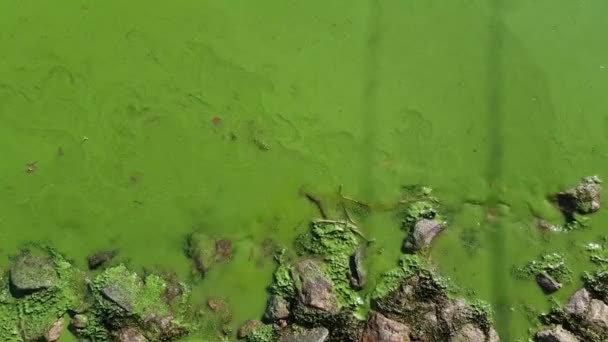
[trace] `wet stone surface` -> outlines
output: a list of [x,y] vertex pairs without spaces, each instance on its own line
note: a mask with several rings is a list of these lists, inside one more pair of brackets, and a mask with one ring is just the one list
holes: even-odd
[[329,330],[323,327],[317,327],[319,328],[307,329],[302,329],[298,331],[289,330],[283,332],[283,334],[279,337],[278,342],[323,342],[327,341],[329,336]]
[[25,294],[52,287],[56,285],[58,281],[58,276],[55,270],[52,260],[42,257],[38,257],[27,255],[22,255],[17,258],[10,271],[10,277],[11,283],[17,295]]

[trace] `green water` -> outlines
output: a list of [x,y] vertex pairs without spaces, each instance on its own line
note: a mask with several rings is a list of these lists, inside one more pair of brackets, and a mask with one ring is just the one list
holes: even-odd
[[[51,2],[6,0],[0,3],[0,145],[0,218],[2,263],[26,241],[50,242],[84,268],[85,256],[99,249],[120,248],[122,260],[137,268],[173,269],[186,278],[191,265],[181,252],[185,236],[196,228],[234,241],[234,260],[215,268],[194,290],[200,302],[209,296],[227,297],[234,311],[234,325],[260,315],[265,305],[265,287],[271,278],[274,262],[263,255],[263,241],[270,239],[287,246],[318,213],[299,193],[302,188],[332,204],[340,184],[348,195],[371,203],[397,202],[401,184],[423,183],[432,185],[451,213],[451,227],[437,240],[430,256],[444,273],[496,305],[499,330],[505,342],[526,337],[532,321],[525,315],[524,304],[545,310],[550,303],[533,282],[511,279],[510,270],[543,252],[561,251],[578,273],[590,267],[580,245],[604,235],[608,217],[606,209],[591,217],[591,228],[567,234],[542,234],[534,228],[532,211],[560,219],[544,196],[574,183],[583,175],[598,174],[608,179],[608,58],[606,1],[516,0],[394,1],[270,1],[74,1]],[[403,235],[394,216],[378,212],[361,224],[364,231],[377,239],[369,264],[374,274],[394,265]],[[557,299],[565,299],[578,284],[573,284],[558,292]],[[489,209],[498,207],[496,218],[486,218]],[[26,164],[35,162],[35,171],[28,174]]]

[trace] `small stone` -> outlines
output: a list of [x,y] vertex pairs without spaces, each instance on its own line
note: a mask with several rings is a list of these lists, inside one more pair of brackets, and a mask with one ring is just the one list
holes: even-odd
[[361,247],[357,248],[354,254],[350,256],[349,260],[351,276],[350,281],[352,287],[360,291],[365,285],[367,276],[365,268],[363,263],[364,255],[364,246],[359,246]]
[[602,300],[592,299],[589,308],[589,310],[585,318],[585,323],[595,330],[603,330],[608,329],[608,306]]
[[572,315],[583,316],[587,311],[591,302],[591,297],[587,289],[581,288],[574,293],[569,299],[564,307],[564,311],[568,314]]
[[260,321],[254,320],[247,320],[237,331],[237,338],[239,339],[243,339],[247,337],[256,327],[262,324]]
[[29,293],[55,286],[58,281],[58,276],[54,266],[53,261],[48,258],[42,257],[38,257],[27,255],[20,255],[12,266],[10,273],[10,278],[12,286],[20,293]]
[[409,338],[410,329],[407,325],[390,319],[377,312],[372,312],[370,315],[363,333],[362,342],[410,342],[410,336]]
[[536,277],[536,281],[538,285],[542,288],[544,292],[549,294],[558,291],[562,286],[562,284],[558,282],[546,272],[540,272]]
[[279,338],[278,342],[323,342],[327,341],[329,334],[328,328],[320,327],[310,329],[303,329],[296,331],[290,330],[283,333]]
[[570,332],[566,330],[560,325],[556,325],[545,329],[541,331],[536,334],[534,340],[537,342],[577,342],[580,340]]
[[83,329],[87,327],[88,325],[88,317],[82,314],[76,314],[72,319],[70,325],[71,323],[71,326],[77,329]]
[[415,251],[428,247],[439,233],[443,230],[442,224],[438,221],[433,219],[421,219],[416,222],[413,230],[406,240],[404,247],[406,250],[410,250]]
[[333,282],[326,276],[321,267],[317,262],[311,259],[303,259],[296,266],[301,282],[300,297],[300,301],[306,306],[330,313],[336,313],[340,310],[337,298],[333,290]]
[[450,342],[486,342],[486,337],[483,331],[474,325],[469,323],[463,326],[450,340]]
[[114,250],[110,250],[112,251],[102,251],[90,256],[87,258],[88,264],[89,269],[92,270],[96,269],[102,266],[108,262],[115,257],[118,253],[118,251]]
[[272,295],[269,299],[267,305],[264,315],[264,318],[272,322],[285,319],[289,317],[290,313],[289,307],[289,303],[285,299],[281,297],[276,295]]
[[45,334],[45,338],[47,342],[54,342],[60,339],[64,326],[63,320],[59,320],[50,325]]

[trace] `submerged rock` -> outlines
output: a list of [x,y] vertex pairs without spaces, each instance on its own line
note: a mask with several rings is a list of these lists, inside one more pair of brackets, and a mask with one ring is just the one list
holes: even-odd
[[282,333],[277,342],[323,342],[327,341],[329,336],[329,330],[323,327],[316,327],[318,328],[306,329],[301,328],[297,330],[288,329]]
[[26,254],[22,254],[17,259],[12,266],[10,272],[10,277],[11,283],[15,290],[20,294],[29,293],[40,290],[49,288],[58,284],[58,275],[55,269],[55,266],[50,258],[33,256]]
[[591,297],[589,292],[586,288],[581,288],[574,293],[569,299],[567,303],[565,304],[564,309],[565,313],[572,315],[583,316],[587,311],[591,302]]
[[570,332],[566,330],[560,325],[555,325],[539,332],[535,336],[535,341],[538,342],[579,342],[579,339],[575,335]]
[[590,176],[582,179],[580,183],[574,187],[562,192],[560,192],[555,195],[555,199],[558,205],[563,212],[568,215],[572,215],[574,213],[587,214],[595,212],[600,209],[601,201],[601,184],[602,182],[598,176]]
[[438,221],[434,219],[428,219],[424,218],[417,221],[414,226],[413,230],[412,230],[404,243],[404,249],[408,251],[416,251],[428,247],[439,233],[443,230],[442,224]]
[[319,262],[312,259],[304,259],[297,263],[296,267],[301,283],[299,298],[302,304],[308,307],[331,313],[337,313],[339,309],[338,301],[333,289],[333,284],[330,278],[324,272]]
[[277,295],[272,295],[269,299],[267,305],[264,315],[265,319],[271,322],[273,322],[288,318],[290,314],[290,306],[289,302],[282,297]]
[[110,251],[104,251],[98,252],[88,257],[87,260],[88,266],[90,270],[93,270],[98,268],[102,266],[111,260],[118,254],[118,250],[112,250]]
[[361,342],[410,342],[409,331],[410,333],[410,328],[404,324],[390,319],[377,312],[372,312],[369,317],[362,338]]
[[203,274],[209,271],[215,260],[215,240],[207,235],[200,233],[193,233],[188,237],[186,253],[193,261],[197,271]]
[[537,283],[541,288],[544,292],[549,294],[557,291],[562,288],[562,284],[560,283],[552,277],[546,272],[542,272],[536,275],[536,281]]
[[364,250],[363,246],[358,247],[354,254],[350,256],[349,261],[351,278],[350,276],[350,282],[352,287],[358,290],[362,289],[365,286],[367,275],[363,262],[364,256]]
[[129,284],[119,283],[110,283],[102,288],[101,293],[108,299],[112,301],[127,312],[132,312],[133,308],[133,302],[135,301],[133,288]]
[[256,327],[257,327],[263,324],[261,322],[257,320],[247,320],[243,325],[238,328],[237,333],[237,338],[239,339],[243,339],[250,335]]

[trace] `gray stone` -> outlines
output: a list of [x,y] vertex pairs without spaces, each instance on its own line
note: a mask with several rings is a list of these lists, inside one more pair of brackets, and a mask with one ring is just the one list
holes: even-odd
[[567,303],[566,303],[564,307],[564,311],[568,314],[572,315],[583,316],[587,311],[591,302],[591,297],[587,289],[581,288],[574,293],[569,299]]
[[534,340],[537,342],[577,342],[580,340],[570,332],[566,330],[560,325],[555,325],[538,332],[535,336]]
[[132,312],[133,308],[133,294],[128,291],[127,288],[116,283],[110,283],[103,288],[101,292],[105,297],[115,303],[124,310],[128,312]]
[[486,338],[485,334],[481,329],[474,325],[469,323],[460,328],[454,336],[450,340],[450,342],[485,342]]
[[592,299],[589,306],[589,309],[585,318],[585,323],[591,327],[596,330],[604,330],[608,329],[608,306],[602,300]]
[[536,275],[536,281],[537,283],[542,289],[545,293],[553,293],[561,289],[562,285],[562,284],[557,281],[546,272],[542,272]]
[[272,295],[269,299],[267,305],[264,315],[264,318],[272,322],[278,321],[279,320],[288,318],[290,314],[289,303],[285,299],[280,296]]
[[60,338],[64,328],[64,325],[63,320],[59,320],[50,325],[45,333],[45,340],[48,342],[54,342],[58,340]]
[[360,290],[365,286],[367,275],[363,262],[364,256],[364,247],[361,245],[349,259],[351,275],[350,282],[354,289]]
[[333,290],[333,282],[326,276],[321,267],[315,260],[309,259],[303,259],[296,266],[300,279],[301,286],[299,295],[301,303],[308,307],[331,313],[336,313],[340,310],[337,298]]
[[487,342],[500,342],[500,338],[498,334],[494,328],[490,328],[490,329],[487,335]]
[[72,319],[70,325],[71,323],[71,326],[77,329],[83,329],[87,327],[88,325],[88,317],[82,314],[76,314]]
[[404,324],[390,319],[377,312],[372,312],[369,317],[364,331],[363,333],[362,342],[410,342],[410,328]]
[[418,250],[429,246],[434,239],[443,229],[442,224],[436,220],[430,219],[419,219],[416,223],[410,237],[408,238],[410,246],[408,249]]
[[10,278],[12,286],[19,292],[32,292],[52,287],[56,285],[58,281],[58,276],[54,267],[53,261],[48,258],[42,257],[38,257],[27,255],[22,255],[17,258],[10,271]]
[[323,342],[327,341],[329,335],[329,331],[323,327],[318,327],[318,328],[298,330],[299,331],[294,331],[290,329],[282,333],[277,342]]
[[561,192],[556,195],[556,200],[562,211],[569,213],[577,212],[583,214],[593,213],[599,210],[601,205],[601,184],[602,182],[598,176],[590,176],[582,179],[578,185],[565,191]]

